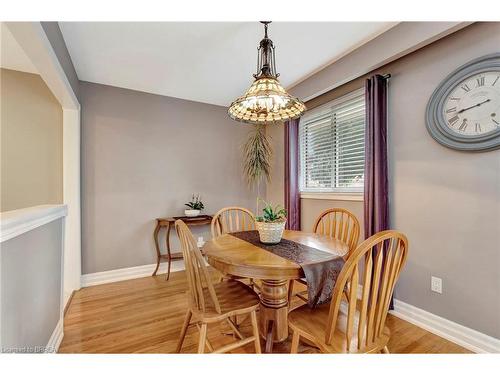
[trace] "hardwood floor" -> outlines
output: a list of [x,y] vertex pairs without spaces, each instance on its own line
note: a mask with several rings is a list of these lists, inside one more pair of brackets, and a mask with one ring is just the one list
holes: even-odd
[[[60,353],[172,353],[175,349],[186,308],[186,299],[184,294],[186,283],[184,272],[172,273],[168,282],[164,280],[164,275],[143,278],[84,288],[74,294],[66,313],[64,325],[64,338],[59,350]],[[469,353],[469,351],[459,346],[409,323],[390,315],[387,323],[392,332],[392,336],[388,346],[391,353]],[[232,336],[221,333],[229,331],[228,326],[209,326],[208,337],[214,348],[233,341]],[[194,327],[189,329],[182,352],[195,353],[197,348],[198,330]],[[288,353],[290,349],[290,339],[274,346],[274,353]],[[298,353],[317,353],[315,348],[301,344]],[[254,352],[253,344],[234,351],[239,353]],[[242,331],[250,336],[252,330],[247,322],[243,322]]]

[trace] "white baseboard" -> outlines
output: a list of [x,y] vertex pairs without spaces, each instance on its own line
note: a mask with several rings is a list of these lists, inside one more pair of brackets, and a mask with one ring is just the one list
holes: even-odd
[[398,317],[459,345],[476,353],[500,353],[500,340],[477,331],[459,324],[436,315],[394,298],[394,310],[389,312]]
[[63,319],[61,318],[58,322],[47,344],[45,349],[45,353],[57,353],[58,350],[64,336]]
[[[151,276],[157,264],[149,264],[140,266],[125,268],[82,275],[81,280],[81,286],[85,287],[103,284],[120,281],[144,277]],[[171,267],[171,273],[184,270],[184,264],[182,260],[177,260],[172,262]],[[167,263],[161,263],[157,274],[162,274],[167,272]]]
[[[459,324],[436,315],[394,298],[394,310],[390,311],[391,314],[422,328],[472,351],[478,353],[500,353],[500,340]],[[156,267],[156,263],[140,266],[120,269],[95,273],[82,275],[82,287],[97,285],[119,281],[143,277],[150,276]],[[184,266],[183,261],[173,261],[171,268],[171,272],[175,272],[184,270]],[[166,273],[167,263],[161,263],[158,274]],[[358,286],[358,299],[362,294],[362,285]]]
[[74,291],[70,292],[64,291],[63,296],[64,297],[63,302],[63,312],[67,307],[68,303]]

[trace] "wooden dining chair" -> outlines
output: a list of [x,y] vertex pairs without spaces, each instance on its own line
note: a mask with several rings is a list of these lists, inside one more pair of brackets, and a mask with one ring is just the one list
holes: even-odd
[[[339,276],[334,288],[331,303],[323,305],[311,310],[306,304],[290,312],[288,316],[289,326],[293,333],[291,349],[291,353],[296,353],[301,337],[311,342],[323,352],[336,353],[376,353],[380,352],[389,353],[387,345],[390,336],[390,332],[385,323],[394,287],[407,258],[408,250],[408,242],[405,235],[392,229],[375,234],[366,240],[350,255]],[[342,298],[345,288],[349,297],[347,301]],[[362,287],[360,299],[358,297],[358,287]]]
[[358,244],[360,229],[359,221],[353,213],[346,209],[340,208],[331,208],[321,213],[314,223],[313,232],[331,237],[339,240],[347,244],[349,248],[349,254],[355,250]]
[[[255,217],[253,213],[247,209],[242,207],[231,206],[223,208],[214,215],[211,224],[212,238],[216,238],[224,234],[244,231],[255,230]],[[256,290],[260,290],[259,285],[252,279],[247,279],[250,286]],[[241,280],[245,279],[243,278],[227,275],[223,275],[221,279],[228,277]]]
[[243,231],[255,230],[255,218],[252,212],[245,208],[239,207],[225,207],[218,211],[213,217],[211,224],[212,239],[227,233],[231,233]]
[[[236,280],[226,280],[217,284],[213,284],[207,266],[190,230],[182,220],[176,220],[175,226],[181,245],[188,283],[188,308],[181,331],[176,351],[180,352],[188,327],[195,324],[200,332],[198,347],[198,353],[203,353],[206,346],[212,353],[222,353],[230,351],[253,342],[256,353],[260,353],[261,349],[257,321],[256,311],[259,305],[259,297],[250,287]],[[215,349],[211,345],[207,338],[208,324],[223,322],[227,322],[239,340]],[[232,317],[250,314],[253,335],[245,338],[232,321]]]
[[[355,250],[359,240],[360,230],[360,225],[358,220],[354,214],[348,210],[341,208],[331,208],[321,213],[316,220],[313,226],[313,232],[331,237],[341,241],[348,245],[348,252],[344,258],[348,259],[349,255]],[[290,302],[294,295],[306,302],[307,302],[307,291],[302,291],[298,293],[294,294],[293,290],[295,281],[303,285],[307,285],[306,279],[299,279],[295,280],[290,280],[288,298]]]

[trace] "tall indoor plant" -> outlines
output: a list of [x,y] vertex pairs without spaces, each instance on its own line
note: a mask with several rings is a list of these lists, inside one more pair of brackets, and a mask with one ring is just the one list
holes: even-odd
[[[272,149],[271,144],[265,130],[264,125],[255,125],[254,129],[250,132],[249,137],[243,147],[243,164],[244,172],[248,185],[252,187],[256,185],[258,197],[260,193],[260,183],[264,177],[268,182],[270,181]],[[256,210],[258,211],[258,199]]]
[[264,125],[256,125],[253,131],[250,132],[249,137],[245,144],[243,149],[244,159],[244,170],[247,181],[249,185],[258,184],[264,176],[269,182],[270,178],[270,159],[272,155],[272,150],[271,145],[265,130]]

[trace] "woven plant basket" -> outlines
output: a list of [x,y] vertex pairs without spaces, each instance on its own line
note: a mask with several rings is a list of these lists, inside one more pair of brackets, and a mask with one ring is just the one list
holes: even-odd
[[286,222],[286,220],[270,223],[266,222],[261,222],[255,221],[256,228],[259,233],[260,241],[265,244],[276,244],[280,242],[282,237]]

